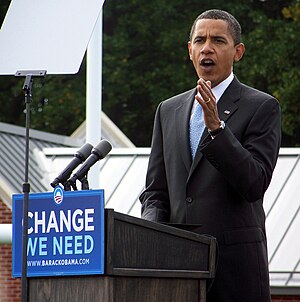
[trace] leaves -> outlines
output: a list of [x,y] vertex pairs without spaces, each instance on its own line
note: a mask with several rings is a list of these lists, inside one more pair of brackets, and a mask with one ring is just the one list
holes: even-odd
[[[202,11],[215,7],[229,11],[240,21],[243,29],[243,41],[247,47],[243,60],[235,65],[235,72],[241,81],[271,94],[278,98],[282,107],[283,146],[298,146],[300,142],[300,109],[299,102],[300,88],[299,59],[300,55],[299,26],[300,7],[299,0],[264,0],[233,0],[229,1],[213,0],[209,1],[181,0],[149,0],[116,0],[104,2],[103,61],[103,109],[108,115],[137,146],[150,146],[152,127],[155,109],[160,101],[196,86],[197,77],[188,56],[187,45],[190,28],[194,20]],[[42,80],[34,80],[31,124],[33,128],[67,135],[73,132],[85,118],[85,61],[78,74],[70,76],[48,76]],[[24,125],[24,98],[22,90],[23,80],[12,77],[2,76],[0,80],[0,121]],[[0,7],[0,15],[4,16],[10,0],[5,0]]]

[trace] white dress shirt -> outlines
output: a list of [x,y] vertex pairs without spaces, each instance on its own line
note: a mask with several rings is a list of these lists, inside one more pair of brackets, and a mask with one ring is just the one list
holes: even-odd
[[[216,102],[218,102],[221,97],[234,78],[234,76],[232,72],[226,79],[219,84],[213,88],[212,87],[212,91],[216,99]],[[191,114],[191,118],[192,118],[196,104],[199,102],[195,99],[192,110]],[[197,93],[200,98],[202,98],[199,92]]]

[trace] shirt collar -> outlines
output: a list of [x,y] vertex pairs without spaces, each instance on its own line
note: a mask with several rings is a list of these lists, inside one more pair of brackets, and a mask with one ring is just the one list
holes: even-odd
[[[212,87],[212,91],[214,95],[216,97],[216,101],[217,103],[227,88],[233,80],[234,78],[233,72],[231,72],[231,74],[224,80],[219,84],[213,88]],[[195,109],[195,105],[196,106],[198,102],[195,98],[191,113],[192,115]],[[198,91],[198,95],[201,97],[199,93]]]
[[219,84],[213,88],[212,87],[212,91],[216,98],[216,102],[218,102],[221,97],[234,78],[234,76],[232,72],[231,73],[224,81],[223,81]]

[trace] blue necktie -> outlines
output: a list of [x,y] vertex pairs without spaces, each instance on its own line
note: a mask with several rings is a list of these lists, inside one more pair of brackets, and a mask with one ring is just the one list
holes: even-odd
[[194,159],[196,151],[197,151],[198,145],[204,129],[205,128],[204,117],[203,119],[202,109],[201,105],[197,103],[194,110],[195,110],[192,117],[190,121],[190,143],[192,158]]

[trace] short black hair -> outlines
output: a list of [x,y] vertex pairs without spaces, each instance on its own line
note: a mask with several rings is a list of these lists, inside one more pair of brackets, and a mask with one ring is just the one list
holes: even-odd
[[190,40],[192,40],[192,37],[194,33],[197,21],[201,19],[208,19],[223,20],[227,22],[229,31],[232,36],[235,45],[241,43],[241,27],[239,23],[234,16],[233,16],[229,13],[225,11],[216,9],[211,9],[213,10],[208,10],[199,15],[195,20],[191,28],[190,35]]

